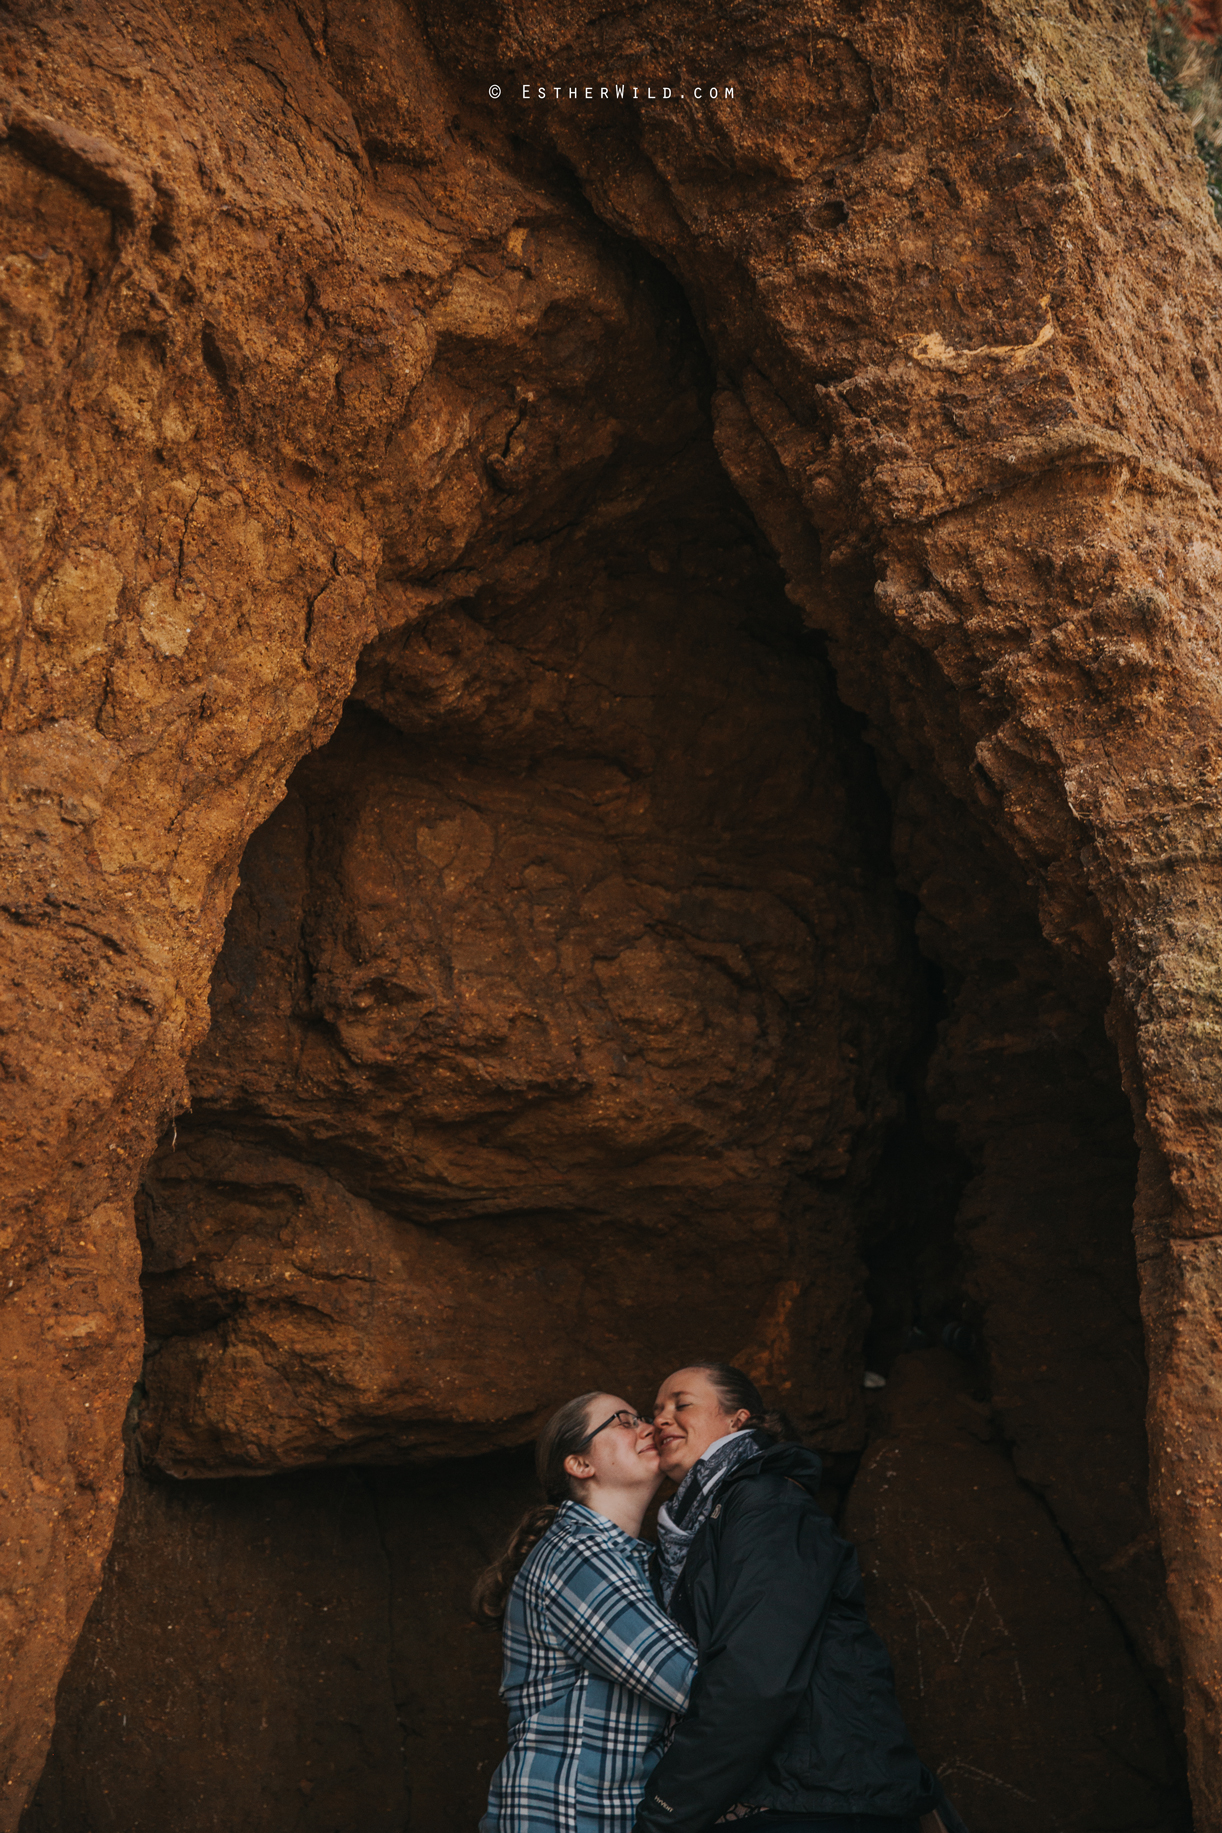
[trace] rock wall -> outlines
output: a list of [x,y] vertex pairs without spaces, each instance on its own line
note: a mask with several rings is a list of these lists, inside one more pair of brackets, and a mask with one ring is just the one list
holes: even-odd
[[1087,1828],[1182,1826],[1176,1755],[1155,1700],[1133,1663],[1117,1620],[1083,1578],[1050,1513],[1019,1478],[985,1405],[972,1397],[962,1367],[945,1349],[903,1356],[895,1367],[844,1521],[861,1557],[872,1617],[886,1635],[911,1732],[922,1749],[934,1749],[945,1785],[968,1824],[1000,1833],[1018,1833],[1040,1822]]
[[594,10],[490,15],[483,36],[461,35],[440,5],[428,17],[449,69],[584,67],[627,55],[660,82],[664,71],[730,67],[750,99],[738,114],[688,110],[586,117],[514,105],[515,127],[563,150],[602,216],[662,254],[681,279],[719,366],[718,435],[723,462],[774,543],[810,623],[826,632],[842,695],[867,715],[895,795],[912,775],[949,795],[958,823],[986,829],[1017,901],[1028,901],[1054,954],[1083,985],[1110,986],[1108,1026],[1137,1119],[1142,1155],[1137,1214],[1143,1317],[1150,1356],[1151,1488],[1185,1668],[1188,1734],[1197,1813],[1208,1826],[1222,1818],[1216,1760],[1222,1714],[1215,1554],[1222,1518],[1211,1473],[1217,1429],[1214,1245],[1218,1215],[1208,1071],[1217,1044],[1211,940],[1217,894],[1206,831],[1218,797],[1213,655],[1219,563],[1216,326],[1222,250],[1184,126],[1145,75],[1141,10],[1090,4],[1040,15],[871,9],[754,13],[733,28],[685,9],[650,19],[648,39]]
[[498,1637],[471,1624],[467,1605],[471,1570],[489,1559],[534,1490],[529,1458],[468,1459],[446,1471],[311,1473],[252,1482],[128,1483],[105,1580],[65,1677],[55,1741],[42,1781],[21,1822],[23,1833],[64,1833],[70,1827],[157,1833],[169,1825],[196,1833],[232,1827],[322,1833],[342,1826],[397,1833],[404,1827],[471,1829],[478,1821],[503,1740]]
[[860,1443],[862,1304],[851,1206],[893,1103],[887,1072],[905,1035],[908,974],[868,756],[843,733],[829,687],[717,466],[707,425],[672,476],[612,475],[580,524],[519,560],[517,573],[366,653],[340,730],[293,775],[286,800],[249,849],[212,992],[212,1029],[190,1063],[191,1110],[153,1160],[142,1206],[149,1355],[139,1429],[141,1454],[180,1476],[282,1468],[321,1460],[451,1455],[522,1441],[563,1395],[597,1386],[648,1396],[668,1361],[731,1343],[808,1431],[843,1449]]
[[[142,1536],[172,1551],[193,1508],[224,1510],[233,1474],[472,1454],[524,1441],[557,1393],[613,1367],[644,1384],[676,1339],[672,1290],[689,1291],[692,1341],[743,1354],[806,1430],[850,1460],[864,1437],[860,1239],[885,1236],[889,1134],[903,1088],[970,1172],[941,1296],[977,1330],[975,1397],[1074,1563],[1039,1555],[1049,1599],[1074,1591],[1118,1680],[1157,1817],[1175,1813],[1161,1710],[1174,1722],[1181,1676],[1197,1826],[1218,1826],[1214,869],[1218,241],[1186,127],[1145,77],[1138,7],[651,8],[647,21],[572,5],[474,17],[443,1],[200,9],[14,1],[3,21],[3,1363],[15,1375],[0,1487],[5,1508],[2,1826],[13,1827],[43,1765],[56,1684],[96,1588],[118,1505],[124,1417],[141,1456],[169,1471],[212,1474],[216,1504],[168,1501],[202,1492],[133,1485],[95,1638],[61,1699],[65,1727],[93,1702],[111,1626],[204,1607],[152,1571],[136,1581]],[[657,84],[733,77],[734,105],[588,109],[522,103],[520,80],[627,65]],[[932,1060],[913,1069],[921,979],[899,916],[915,900],[915,941],[942,969],[947,1008]],[[63,1741],[35,1813],[92,1825]],[[141,1336],[134,1208],[139,1186],[152,1354],[130,1410]],[[125,1814],[151,1813],[159,1790],[134,1758],[114,1786]],[[860,716],[889,802],[893,866],[880,850],[889,819],[836,695]],[[870,1458],[855,1507],[862,1534],[886,1537]],[[354,1495],[340,1475],[303,1572]],[[949,1762],[961,1712],[921,1720]],[[1126,1235],[1138,1141],[1136,1267]]]
[[969,847],[938,800],[910,790],[902,797],[895,835],[904,878],[921,896],[923,947],[943,963],[954,992],[926,1073],[929,1104],[969,1159],[971,1173],[958,1204],[959,1276],[972,1323],[988,1350],[987,1394],[1021,1480],[1041,1497],[1090,1583],[1115,1612],[1177,1723],[1181,1714],[1179,1657],[1167,1606],[1165,1568],[1148,1506],[1148,1464],[1144,1420],[1148,1386],[1132,1225],[1137,1156],[1130,1109],[1101,1019],[1104,993],[1084,974],[1064,971],[1025,904],[980,845]]

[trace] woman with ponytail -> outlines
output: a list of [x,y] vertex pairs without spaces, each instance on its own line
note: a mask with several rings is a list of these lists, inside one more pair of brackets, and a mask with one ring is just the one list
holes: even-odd
[[576,1397],[551,1418],[537,1442],[536,1464],[545,1500],[519,1522],[502,1556],[480,1577],[472,1601],[480,1620],[502,1625],[504,1657],[501,1693],[509,1708],[509,1752],[494,1775],[480,1833],[629,1833],[649,1775],[659,1759],[668,1719],[687,1705],[695,1661],[694,1646],[657,1605],[648,1581],[649,1546],[639,1539],[640,1522],[661,1478],[652,1426],[618,1397],[596,1392]]

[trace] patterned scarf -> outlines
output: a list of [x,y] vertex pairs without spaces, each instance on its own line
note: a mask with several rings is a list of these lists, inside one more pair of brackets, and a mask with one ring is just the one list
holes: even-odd
[[669,1606],[693,1539],[712,1511],[716,1490],[725,1476],[740,1463],[768,1448],[774,1442],[767,1434],[749,1428],[729,1438],[696,1463],[683,1479],[675,1495],[661,1508],[657,1519],[659,1579],[664,1601]]

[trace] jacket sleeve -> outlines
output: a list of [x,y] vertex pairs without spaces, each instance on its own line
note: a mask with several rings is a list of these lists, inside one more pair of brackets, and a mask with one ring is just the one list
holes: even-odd
[[678,1727],[673,1742],[652,1775],[635,1824],[637,1833],[703,1833],[748,1790],[806,1695],[840,1563],[828,1525],[805,1494],[779,1480],[736,1484],[727,1498],[713,1585],[709,1631],[701,1653],[690,1709]]
[[619,1683],[670,1711],[683,1712],[687,1707],[697,1651],[684,1633],[666,1616],[650,1592],[643,1575],[637,1578],[624,1563],[598,1553],[586,1552],[575,1558],[547,1593],[546,1610],[548,1622],[567,1653],[582,1667]]

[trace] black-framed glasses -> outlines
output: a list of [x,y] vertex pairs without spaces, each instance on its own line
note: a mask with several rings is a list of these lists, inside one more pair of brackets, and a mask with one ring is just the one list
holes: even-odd
[[646,1423],[643,1416],[626,1409],[621,1409],[614,1413],[583,1440],[577,1449],[584,1450],[591,1443],[593,1438],[613,1424],[617,1424],[628,1429],[635,1429]]

